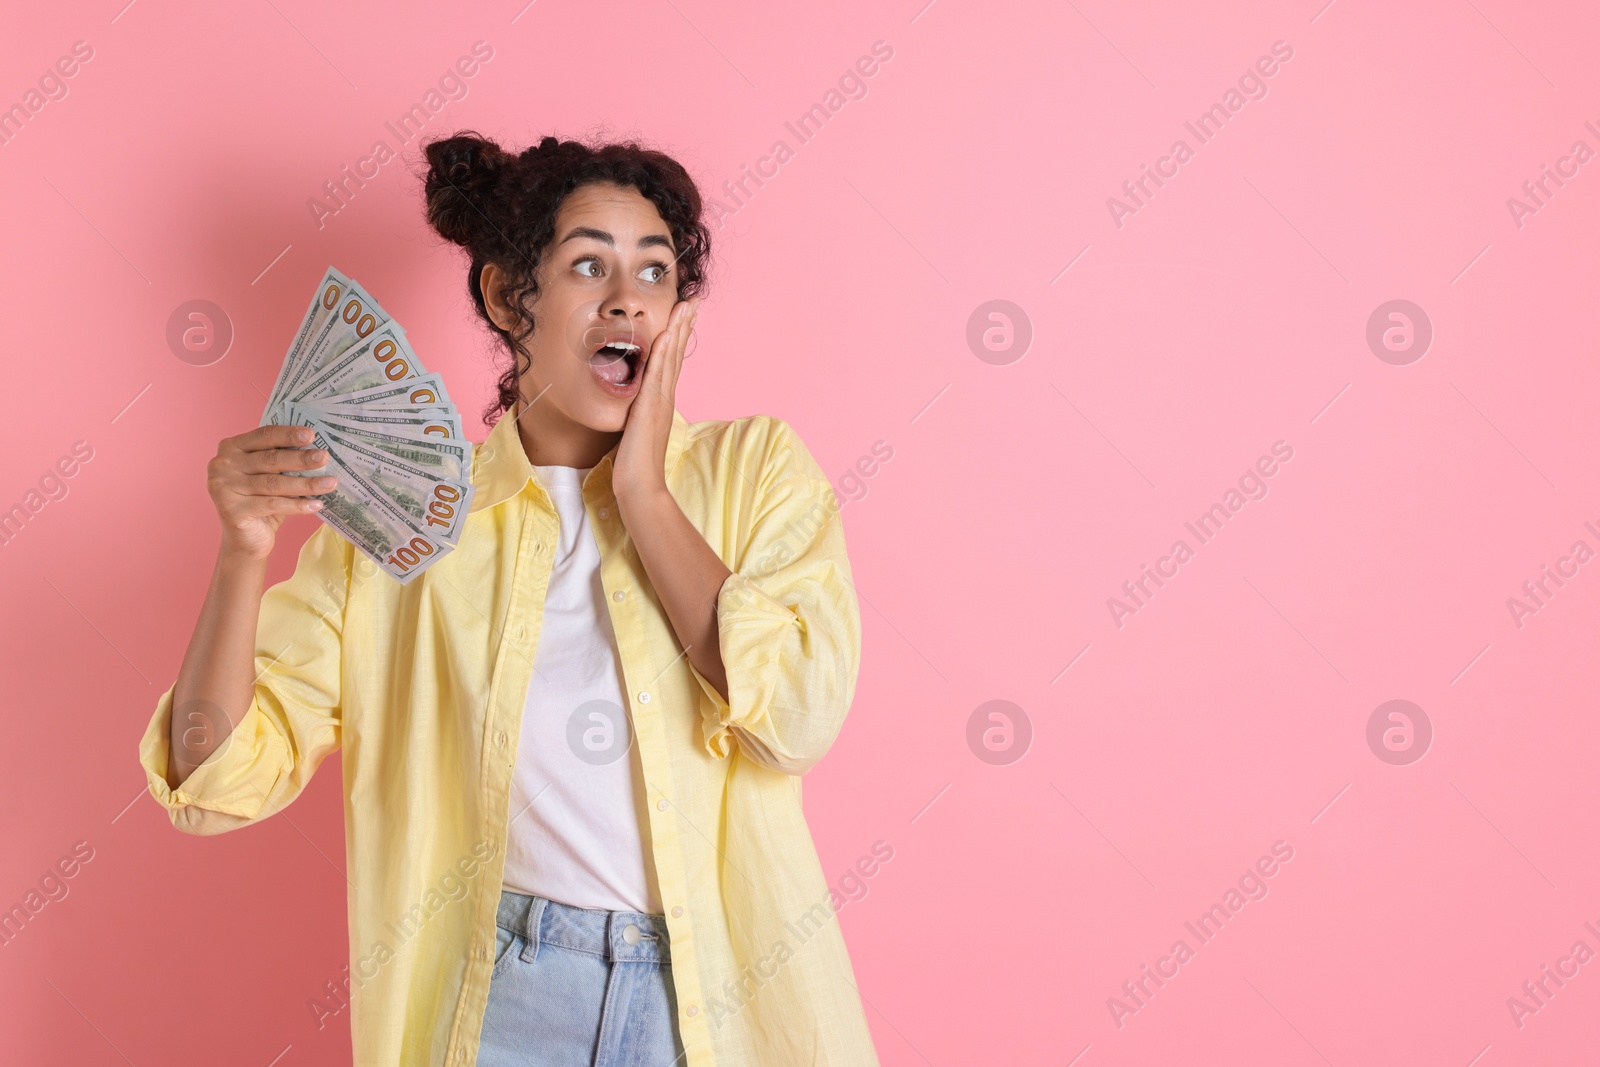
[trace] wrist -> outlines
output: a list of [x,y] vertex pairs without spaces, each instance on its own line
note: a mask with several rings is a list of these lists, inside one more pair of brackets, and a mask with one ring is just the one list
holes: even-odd
[[218,553],[216,567],[216,572],[222,576],[252,577],[264,574],[271,553],[262,554],[251,549],[231,544],[224,539]]
[[643,511],[675,503],[664,481],[643,486],[627,487],[615,492],[619,510],[628,511]]

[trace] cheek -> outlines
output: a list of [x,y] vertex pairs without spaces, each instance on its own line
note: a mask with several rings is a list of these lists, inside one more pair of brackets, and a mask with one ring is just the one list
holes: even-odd
[[[593,321],[592,309],[581,306],[577,300],[560,299],[563,293],[542,293],[535,310],[536,330],[527,345],[537,370],[547,378],[558,376],[578,362],[577,354],[584,344],[586,331]],[[595,333],[596,343],[603,334]]]
[[553,384],[559,389],[563,383],[576,381],[589,374],[575,348],[575,340],[556,336],[553,331],[543,344],[529,347],[533,358],[533,372],[544,384]]

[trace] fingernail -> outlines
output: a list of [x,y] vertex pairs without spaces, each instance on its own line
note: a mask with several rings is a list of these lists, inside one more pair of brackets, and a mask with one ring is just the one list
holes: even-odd
[[310,510],[314,511],[323,509],[323,503],[320,501],[312,501],[309,506]]

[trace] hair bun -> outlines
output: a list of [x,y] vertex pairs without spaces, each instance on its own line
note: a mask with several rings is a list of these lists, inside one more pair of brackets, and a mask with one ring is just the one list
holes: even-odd
[[530,146],[522,152],[519,158],[525,160],[535,156],[542,152],[550,152],[556,150],[560,147],[559,138],[546,134],[537,144]]
[[482,207],[492,194],[502,170],[513,158],[495,142],[470,131],[464,131],[453,136],[429,143],[425,150],[429,166],[424,185],[428,221],[446,240],[470,248],[480,240],[487,213]]

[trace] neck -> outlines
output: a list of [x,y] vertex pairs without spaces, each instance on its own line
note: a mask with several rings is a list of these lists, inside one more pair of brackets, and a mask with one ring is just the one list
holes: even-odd
[[530,463],[536,466],[559,466],[579,468],[593,468],[621,439],[623,431],[603,431],[574,422],[549,405],[527,408],[524,401],[519,401],[506,417],[517,417],[518,436]]

